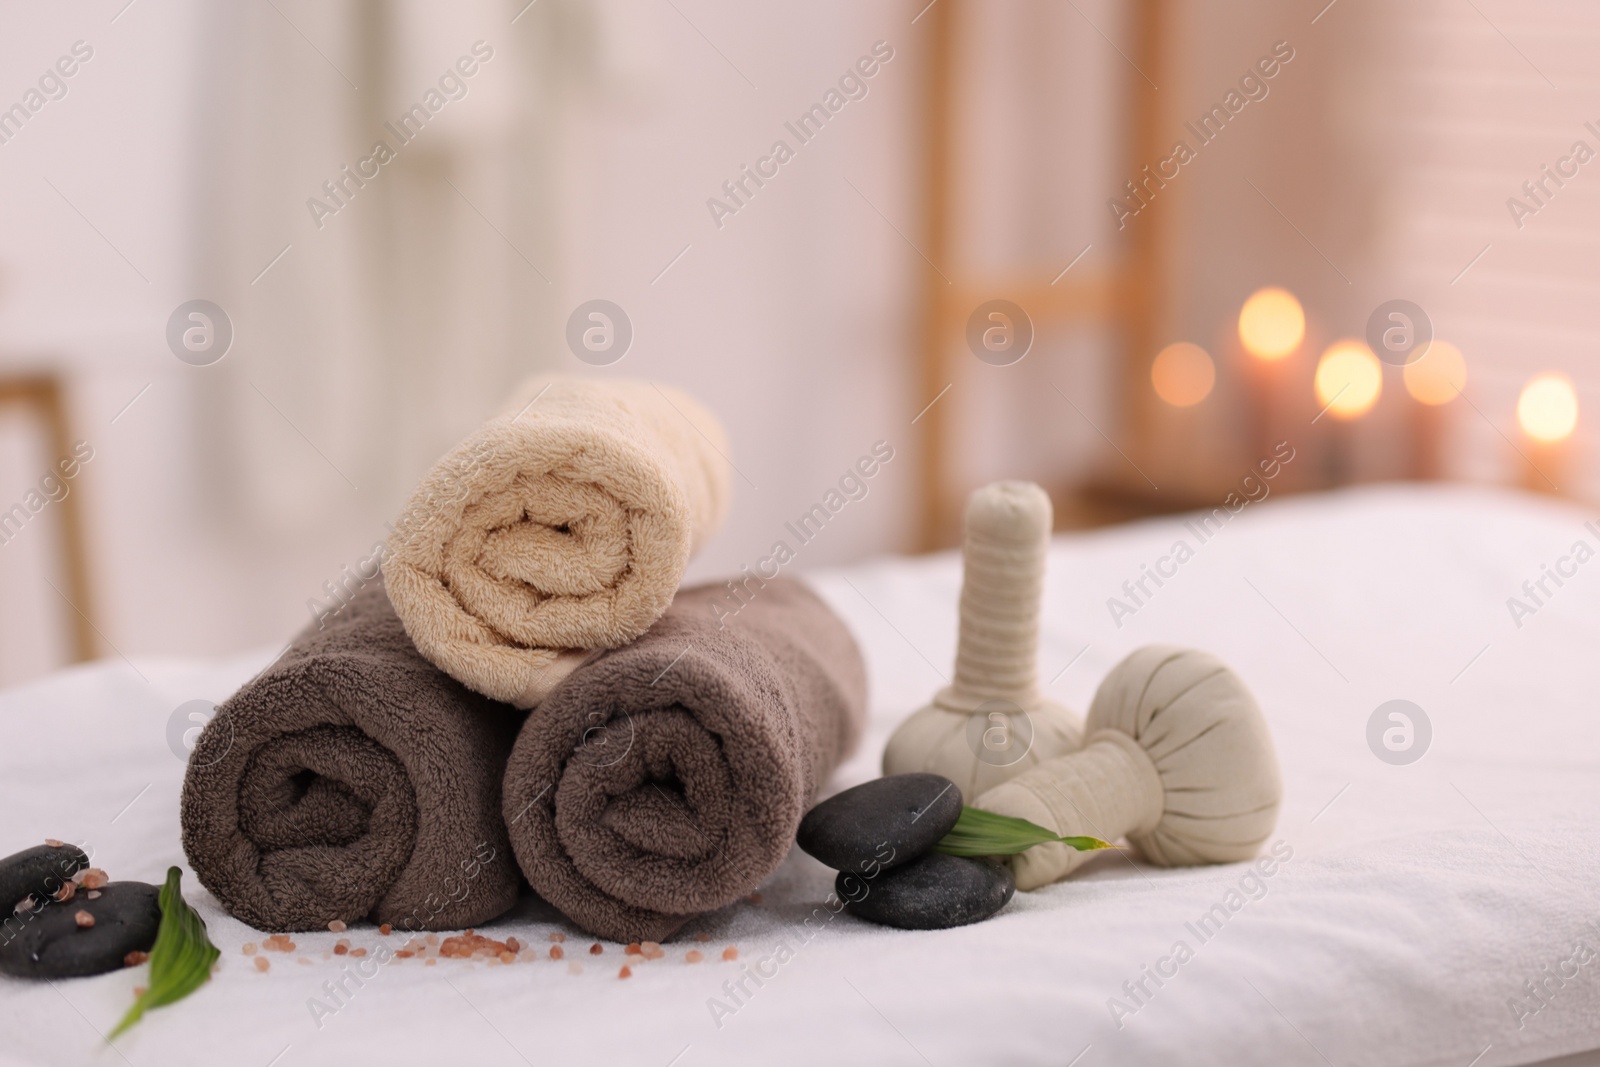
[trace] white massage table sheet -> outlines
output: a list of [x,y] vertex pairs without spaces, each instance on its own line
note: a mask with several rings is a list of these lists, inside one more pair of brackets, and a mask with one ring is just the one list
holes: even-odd
[[[710,943],[679,942],[620,982],[618,946],[592,958],[584,938],[536,900],[488,929],[548,948],[551,931],[568,930],[568,960],[506,965],[408,960],[382,968],[334,1015],[316,1019],[310,1004],[350,958],[323,959],[335,934],[295,934],[298,950],[257,974],[240,945],[262,937],[225,914],[189,874],[184,885],[223,952],[217,976],[186,1002],[153,1013],[108,1051],[100,1039],[125,1009],[140,971],[50,984],[0,982],[0,1063],[258,1064],[406,1063],[807,1064],[825,1061],[895,1064],[1404,1064],[1491,1067],[1532,1062],[1600,1047],[1600,958],[1569,964],[1579,939],[1600,951],[1600,562],[1586,562],[1517,626],[1506,601],[1582,539],[1600,547],[1577,508],[1492,491],[1392,487],[1253,504],[1204,545],[1179,518],[1057,539],[1051,555],[1040,671],[1053,696],[1083,711],[1104,672],[1135,646],[1160,641],[1206,648],[1233,665],[1254,689],[1275,733],[1287,794],[1274,842],[1293,855],[1257,881],[1245,865],[1163,871],[1110,853],[1067,882],[1016,898],[996,919],[963,929],[912,934],[834,917],[808,939],[797,931],[831,889],[832,873],[796,850],[751,903],[696,921]],[[157,881],[181,856],[177,812],[183,765],[167,745],[168,716],[185,700],[223,700],[271,655],[211,663],[106,660],[0,694],[7,738],[0,750],[0,854],[55,836],[89,843],[112,876]],[[959,559],[950,555],[863,564],[808,576],[858,634],[870,667],[872,720],[864,744],[829,789],[872,778],[889,730],[944,682],[954,655]],[[1411,766],[1386,765],[1367,748],[1366,721],[1380,702],[1414,700],[1432,720],[1431,749]],[[1182,537],[1197,551],[1119,627],[1105,602]],[[1523,984],[1577,966],[1536,1014]],[[723,986],[762,961],[771,977],[735,1002]],[[1206,939],[1193,925],[1217,903],[1237,909]],[[683,962],[688,947],[711,949],[704,963]],[[343,936],[373,945],[377,932],[359,928]],[[1156,986],[1145,966],[1177,973]]]

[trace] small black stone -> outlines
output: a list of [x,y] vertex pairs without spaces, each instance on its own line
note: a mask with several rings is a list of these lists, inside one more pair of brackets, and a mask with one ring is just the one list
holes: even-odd
[[1008,866],[984,860],[930,853],[909,864],[871,878],[842,871],[836,878],[836,892],[849,912],[871,922],[911,930],[945,929],[981,921],[998,912],[1013,896],[1016,884]]
[[926,772],[885,776],[841,792],[812,808],[801,821],[797,834],[798,844],[808,853],[836,870],[872,875],[912,861],[930,850],[955,824],[962,809],[962,793],[948,778]]
[[[120,969],[128,952],[149,950],[154,943],[160,923],[159,887],[139,882],[114,882],[101,887],[98,898],[90,899],[81,887],[73,899],[11,916],[0,930],[0,972],[18,977],[51,978],[93,975]],[[79,927],[75,913],[86,910],[96,920],[91,927]]]
[[34,846],[0,860],[0,919],[10,915],[16,906],[30,896],[40,905],[50,898],[78,871],[88,867],[89,859],[82,849],[66,844]]

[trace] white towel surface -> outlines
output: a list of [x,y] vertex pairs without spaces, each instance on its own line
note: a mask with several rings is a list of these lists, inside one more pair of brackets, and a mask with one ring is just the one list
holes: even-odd
[[[990,922],[944,932],[901,932],[835,916],[806,942],[795,931],[831,889],[832,872],[795,851],[752,902],[711,915],[621,982],[619,945],[593,957],[572,930],[563,962],[547,958],[558,916],[534,903],[484,932],[533,942],[544,959],[503,966],[409,960],[384,968],[319,1028],[307,1004],[350,958],[324,957],[338,935],[370,947],[383,940],[372,930],[294,936],[299,948],[259,975],[239,949],[261,935],[228,918],[190,876],[183,883],[222,949],[221,970],[187,1002],[154,1012],[116,1044],[131,1064],[557,1063],[720,1064],[1165,1064],[1522,1065],[1600,1046],[1600,957],[1589,961],[1521,1029],[1509,1003],[1571,956],[1575,939],[1600,948],[1600,743],[1595,650],[1600,644],[1600,560],[1587,562],[1517,627],[1505,602],[1583,538],[1594,513],[1547,501],[1478,490],[1391,488],[1254,505],[1206,543],[1119,630],[1103,601],[1190,531],[1175,519],[1056,540],[1050,561],[1039,672],[1053,698],[1084,708],[1103,674],[1133,647],[1159,642],[1206,648],[1236,668],[1255,692],[1275,738],[1285,785],[1270,877],[1245,864],[1167,870],[1104,854],[1064,882],[1022,895]],[[168,717],[186,700],[221,700],[267,656],[210,664],[110,660],[1,694],[0,853],[52,836],[93,844],[96,863],[117,876],[156,881],[169,863],[182,863],[176,812],[183,765],[167,746]],[[873,777],[889,730],[938,686],[954,654],[959,567],[951,556],[881,562],[811,576],[860,636],[873,683],[870,732],[836,788]],[[53,986],[0,980],[0,1064],[123,1063],[99,1045],[143,976],[131,971]],[[1366,744],[1368,717],[1390,699],[1414,700],[1433,724],[1430,751],[1408,767],[1380,762]],[[769,978],[717,1026],[711,999],[735,1006],[722,987],[765,959]],[[1212,918],[1204,941],[1189,928],[1220,903],[1227,919]],[[1135,1006],[1123,986],[1143,979],[1151,994]],[[1157,988],[1145,966],[1177,970]],[[1113,1022],[1112,997],[1138,1009]],[[1181,940],[1191,957],[1162,964]]]

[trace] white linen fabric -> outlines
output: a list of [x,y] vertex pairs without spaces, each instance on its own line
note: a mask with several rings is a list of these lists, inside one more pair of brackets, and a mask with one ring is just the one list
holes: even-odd
[[[183,883],[223,952],[215,978],[184,1003],[152,1012],[116,1045],[130,1064],[556,1063],[761,1064],[1336,1064],[1504,1067],[1600,1048],[1600,955],[1600,891],[1600,718],[1594,711],[1600,568],[1588,510],[1486,489],[1401,487],[1268,502],[1250,508],[1203,541],[1178,518],[1056,539],[1049,562],[1040,668],[1051,697],[1082,708],[1111,666],[1142,644],[1202,647],[1234,667],[1255,694],[1275,739],[1285,790],[1277,828],[1255,863],[1160,869],[1121,853],[1101,855],[1066,880],[1018,897],[990,922],[943,932],[907,932],[872,926],[823,907],[834,874],[796,850],[762,890],[760,898],[705,917],[622,982],[618,945],[598,955],[536,900],[484,931],[543,948],[536,964],[403,960],[383,967],[319,1020],[309,1005],[352,961],[325,954],[338,936],[370,948],[386,940],[370,929],[293,936],[298,947],[258,974],[239,947],[263,936],[225,915],[189,875]],[[0,854],[53,837],[85,842],[112,876],[157,881],[170,863],[183,864],[176,813],[184,763],[168,746],[175,710],[191,699],[222,700],[269,655],[209,664],[108,660],[0,694],[8,742],[0,748]],[[954,653],[960,572],[955,555],[878,562],[810,577],[859,635],[871,672],[873,717],[863,746],[832,783],[837,789],[874,777],[888,732],[925,699]],[[0,979],[0,1064],[123,1062],[99,1046],[144,977],[137,969],[50,985]],[[1367,741],[1374,710],[1395,698],[1414,702],[1432,722],[1426,755],[1404,766],[1378,758]],[[1116,625],[1104,602],[1183,539],[1194,553]],[[549,960],[550,932],[568,932],[564,961]]]

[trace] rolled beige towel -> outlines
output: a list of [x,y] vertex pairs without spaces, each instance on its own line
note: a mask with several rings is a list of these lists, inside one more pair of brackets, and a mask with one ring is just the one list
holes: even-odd
[[1075,713],[1043,696],[1038,687],[1036,661],[1044,578],[1053,516],[1049,496],[1036,483],[1004,480],[984,486],[970,495],[966,511],[958,647],[953,683],[936,693],[931,703],[901,722],[886,746],[882,764],[885,775],[919,772],[937,773],[954,781],[967,801],[1046,760],[1081,747],[1081,724]]
[[[1113,841],[1125,836],[1150,861],[1165,867],[1230,862],[1252,858],[1274,828],[1283,790],[1274,747],[1263,716],[1243,680],[1217,658],[1201,651],[1149,645],[1133,652],[1114,668],[1098,688],[1087,718],[1087,742],[1083,750],[1053,759],[977,797],[976,808],[1025,819],[1065,836],[1086,835]],[[1009,858],[1019,889],[1033,889],[1065,877],[1091,854],[1048,842]]]
[[727,439],[718,419],[680,390],[648,382],[557,377],[528,380],[501,412],[439,461],[419,486],[390,534],[383,569],[390,599],[419,652],[470,689],[521,708],[531,708],[595,650],[619,647],[643,633],[669,606],[691,555],[721,526],[731,494]]

